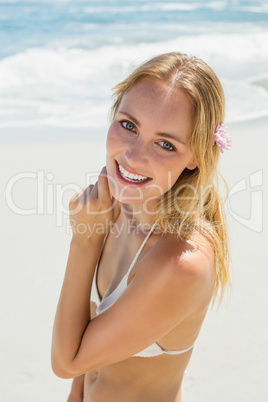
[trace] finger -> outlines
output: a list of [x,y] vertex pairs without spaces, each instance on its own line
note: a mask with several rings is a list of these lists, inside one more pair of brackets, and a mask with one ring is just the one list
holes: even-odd
[[88,193],[88,198],[93,199],[91,200],[99,198],[98,197],[98,182],[96,182],[93,186],[92,184],[92,188],[91,190],[89,195]]
[[104,200],[104,201],[107,200],[111,201],[111,196],[109,188],[107,175],[107,171],[106,167],[104,167],[101,172],[98,178],[98,195],[99,199]]
[[112,204],[113,218],[113,222],[116,222],[121,212],[121,203],[113,197],[112,198]]
[[83,193],[85,189],[84,187],[81,187],[79,191],[72,196],[74,197],[71,197],[70,201],[73,201],[77,200],[78,197],[81,196],[82,192]]
[[79,202],[79,196],[80,198],[82,193],[83,195],[84,189],[85,188],[81,188],[81,190],[79,191],[70,198],[69,203],[69,210],[71,214],[72,212],[72,214],[76,212],[77,205]]
[[95,185],[90,184],[90,185],[83,189],[84,190],[80,192],[77,197],[76,200],[79,203],[85,203],[89,197],[90,193],[91,193],[94,186]]

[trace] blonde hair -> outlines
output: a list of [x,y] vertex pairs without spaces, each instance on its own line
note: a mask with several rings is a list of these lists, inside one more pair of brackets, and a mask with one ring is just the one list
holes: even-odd
[[217,296],[222,300],[225,288],[229,281],[229,251],[226,226],[222,202],[219,193],[218,173],[217,168],[220,152],[218,147],[213,145],[213,133],[218,124],[223,124],[225,106],[223,90],[219,80],[211,68],[203,61],[195,57],[176,52],[172,52],[155,57],[144,63],[135,70],[122,82],[113,88],[114,94],[114,103],[111,110],[111,117],[114,118],[124,95],[129,90],[142,79],[152,79],[182,90],[188,97],[193,107],[193,128],[190,141],[190,147],[197,166],[194,170],[185,169],[179,177],[173,187],[161,197],[156,212],[156,219],[162,230],[175,233],[182,238],[193,238],[196,232],[200,233],[211,243],[216,259],[216,277],[213,303]]

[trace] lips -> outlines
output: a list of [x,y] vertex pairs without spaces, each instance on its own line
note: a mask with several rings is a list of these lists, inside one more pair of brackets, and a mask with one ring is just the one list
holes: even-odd
[[132,173],[127,170],[121,165],[116,161],[117,168],[117,172],[119,176],[120,179],[123,179],[123,181],[128,183],[129,184],[135,184],[137,185],[142,184],[151,180],[152,180],[152,178],[141,175],[140,174]]

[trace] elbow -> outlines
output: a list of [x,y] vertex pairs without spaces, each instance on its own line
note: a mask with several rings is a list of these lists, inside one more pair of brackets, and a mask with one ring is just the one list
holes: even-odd
[[57,368],[57,369],[52,368],[53,371],[56,376],[62,379],[71,379],[75,377],[76,376],[71,375],[65,371]]
[[64,367],[61,365],[53,361],[53,359],[52,358],[51,364],[52,370],[55,375],[60,378],[64,379],[68,379],[76,377],[71,371],[66,369],[66,367]]
[[60,356],[55,347],[54,348],[52,344],[51,353],[51,367],[54,374],[58,377],[63,379],[67,379],[74,378],[75,376],[72,371],[73,371],[71,365],[63,356]]
[[87,372],[92,370],[93,368],[94,367],[89,364],[82,364],[78,361],[77,357],[72,360],[67,360],[66,358],[60,357],[57,353],[53,353],[53,349],[51,355],[51,367],[54,374],[58,377],[64,379],[70,379],[75,378],[86,373]]
[[72,379],[80,376],[84,374],[85,374],[86,371],[90,371],[91,370],[86,370],[81,367],[77,367],[77,365],[75,361],[69,362],[63,362],[60,360],[52,356],[51,361],[51,367],[54,374],[58,377],[64,379]]
[[51,361],[51,367],[54,374],[59,377],[63,379],[69,379],[74,378],[78,376],[83,373],[76,373],[72,366],[72,364],[67,364],[69,363],[62,361],[64,360],[57,358],[52,352]]

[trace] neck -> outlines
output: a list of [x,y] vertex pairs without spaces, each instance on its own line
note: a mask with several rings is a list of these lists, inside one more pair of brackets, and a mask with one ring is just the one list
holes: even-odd
[[148,232],[152,226],[155,222],[155,216],[154,209],[148,210],[143,208],[143,205],[140,207],[137,206],[137,204],[122,204],[122,211],[123,219],[126,220],[130,228],[130,230],[142,231],[143,232]]

